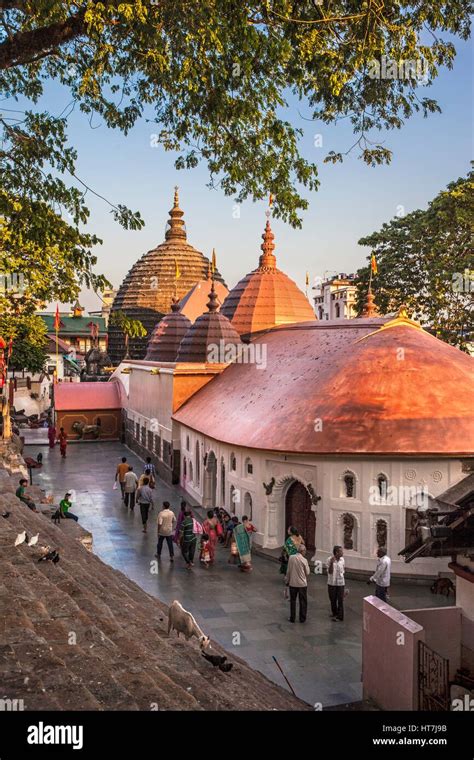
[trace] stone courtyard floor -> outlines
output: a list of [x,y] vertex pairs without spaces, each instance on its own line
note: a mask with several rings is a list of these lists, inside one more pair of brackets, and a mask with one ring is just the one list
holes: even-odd
[[[72,511],[77,514],[81,525],[93,533],[93,551],[104,561],[121,571],[150,594],[167,603],[177,599],[193,613],[205,632],[222,645],[284,688],[288,688],[274,661],[275,655],[297,696],[311,704],[320,703],[323,708],[357,701],[362,698],[361,665],[362,599],[371,591],[364,581],[347,580],[349,592],[345,605],[346,618],[343,624],[330,621],[325,577],[311,575],[308,592],[308,620],[304,625],[288,622],[289,604],[284,598],[284,588],[278,565],[265,557],[254,556],[252,574],[243,574],[227,563],[228,551],[219,547],[216,565],[207,570],[197,564],[192,572],[187,571],[179,554],[170,564],[165,544],[158,573],[152,572],[156,547],[156,518],[158,506],[150,514],[147,534],[142,534],[139,508],[132,513],[124,507],[119,492],[112,489],[117,464],[124,455],[139,476],[143,470],[143,461],[119,442],[69,444],[67,460],[61,460],[58,446],[52,451],[45,445],[27,445],[25,455],[35,457],[40,450],[43,454],[43,468],[33,473],[33,482],[55,496],[55,503],[69,490],[75,489],[76,495]],[[444,597],[432,595],[427,586],[403,583],[391,587],[391,603],[398,609],[440,606],[452,603]],[[167,499],[177,511],[182,495],[179,489],[157,481],[156,505]]]

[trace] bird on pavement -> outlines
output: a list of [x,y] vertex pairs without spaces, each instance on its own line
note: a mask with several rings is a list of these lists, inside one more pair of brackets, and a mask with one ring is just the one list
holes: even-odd
[[219,664],[219,666],[218,666],[221,671],[226,673],[230,672],[233,666],[233,663],[224,662],[224,663]]

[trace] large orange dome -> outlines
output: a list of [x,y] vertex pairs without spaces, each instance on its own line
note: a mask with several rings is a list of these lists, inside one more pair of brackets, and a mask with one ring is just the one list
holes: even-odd
[[221,313],[229,319],[242,338],[246,339],[259,332],[277,326],[312,321],[316,318],[313,309],[304,294],[290,278],[276,267],[274,236],[268,220],[267,222],[261,247],[263,253],[260,257],[259,266],[245,277],[232,289],[221,307]]
[[[114,300],[111,313],[122,311],[130,318],[140,320],[147,330],[147,336],[142,339],[131,339],[129,348],[131,359],[143,359],[153,330],[157,324],[169,311],[169,305],[173,297],[180,299],[198,282],[206,278],[210,265],[209,259],[187,242],[187,236],[182,211],[179,206],[178,192],[176,187],[173,207],[170,212],[165,235],[165,241],[142,256],[129,271]],[[118,364],[124,356],[125,350],[123,333],[117,327],[110,323],[108,351],[113,364]],[[224,282],[220,274],[216,269],[214,276],[217,281]]]
[[389,321],[382,318],[324,321],[273,329],[255,341],[267,345],[267,366],[263,370],[254,364],[232,364],[184,404],[174,416],[175,420],[205,435],[233,445],[288,453],[327,454],[472,457],[474,453],[474,361],[470,356],[434,337],[403,316]]

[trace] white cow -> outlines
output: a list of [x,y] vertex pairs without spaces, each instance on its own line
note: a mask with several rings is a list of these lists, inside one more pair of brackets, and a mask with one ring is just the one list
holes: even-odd
[[179,601],[174,600],[169,608],[168,623],[168,634],[175,629],[179,638],[180,633],[184,634],[187,641],[194,636],[199,640],[200,648],[205,649],[209,646],[210,640],[203,632],[198,625],[192,614],[183,608]]

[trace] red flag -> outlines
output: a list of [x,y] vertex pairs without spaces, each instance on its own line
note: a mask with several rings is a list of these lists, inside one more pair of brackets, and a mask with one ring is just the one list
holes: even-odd
[[60,327],[60,321],[59,307],[57,303],[55,316],[54,323],[54,328],[56,332],[58,332]]

